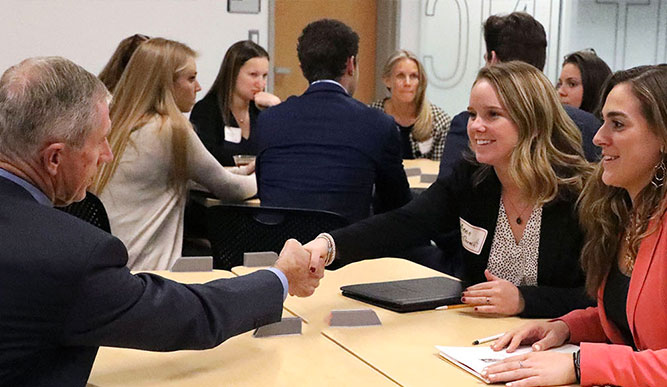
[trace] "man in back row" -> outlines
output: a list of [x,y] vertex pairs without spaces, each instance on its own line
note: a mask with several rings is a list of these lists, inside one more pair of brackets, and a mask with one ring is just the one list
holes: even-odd
[[306,26],[298,40],[297,50],[302,71],[310,85],[303,95],[289,98],[284,102],[265,111],[259,116],[255,133],[258,150],[256,169],[259,195],[262,205],[327,210],[341,214],[351,222],[356,222],[371,215],[400,207],[411,199],[409,187],[402,164],[399,133],[391,117],[352,98],[357,85],[359,73],[357,59],[359,37],[350,27],[337,20],[321,19]]
[[[526,12],[514,12],[503,16],[492,15],[484,22],[484,39],[486,47],[485,60],[487,65],[515,60],[526,62],[541,70],[545,67],[547,42],[545,31],[543,25]],[[468,112],[464,111],[455,116],[452,120],[450,130],[447,135],[440,166],[439,179],[448,176],[468,148],[467,124],[469,116]],[[596,161],[599,154],[599,149],[593,145],[592,139],[600,125],[599,120],[591,114],[582,110],[567,105],[563,105],[567,113],[582,132],[582,144],[587,161]]]
[[82,200],[99,166],[113,158],[106,138],[110,127],[107,90],[98,78],[62,57],[28,59],[7,70],[0,80],[0,236],[0,384],[6,385],[55,386],[85,386],[99,345],[162,351],[211,348],[230,337],[268,323],[280,321],[283,303],[287,293],[303,296],[312,294],[322,274],[308,272],[309,258],[296,241],[289,242],[273,268],[233,279],[213,281],[203,285],[184,285],[150,274],[132,275],[127,268],[127,250],[119,240],[93,226],[51,207]]

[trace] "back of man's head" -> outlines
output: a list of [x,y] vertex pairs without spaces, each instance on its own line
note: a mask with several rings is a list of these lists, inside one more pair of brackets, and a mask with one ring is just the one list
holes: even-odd
[[339,80],[345,71],[347,59],[352,56],[356,57],[358,52],[359,36],[348,26],[338,20],[328,19],[322,19],[311,23],[304,28],[301,35],[298,39],[297,51],[302,71],[306,79],[310,82],[323,79]]
[[540,70],[544,70],[547,42],[545,30],[541,23],[525,12],[514,12],[508,15],[502,16],[492,15],[484,22],[484,37],[486,45],[487,56],[489,60],[494,50],[497,59],[503,62],[515,60],[526,62],[534,66]]
[[0,156],[4,159],[26,159],[35,157],[40,149],[48,142],[63,142],[76,147],[82,146],[97,116],[97,104],[108,97],[108,93],[102,82],[92,74],[69,60],[59,57],[40,57],[27,59],[5,71],[0,80]]

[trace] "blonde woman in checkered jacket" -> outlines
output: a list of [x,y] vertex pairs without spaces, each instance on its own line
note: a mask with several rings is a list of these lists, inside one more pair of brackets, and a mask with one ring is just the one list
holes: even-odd
[[379,109],[392,116],[396,122],[400,131],[402,155],[403,159],[426,158],[440,161],[443,151],[447,132],[450,130],[451,117],[440,108],[430,103],[426,97],[427,80],[425,72],[421,63],[414,54],[406,50],[397,50],[389,57],[384,66],[382,78],[385,85],[392,95],[387,98],[373,102],[370,106]]

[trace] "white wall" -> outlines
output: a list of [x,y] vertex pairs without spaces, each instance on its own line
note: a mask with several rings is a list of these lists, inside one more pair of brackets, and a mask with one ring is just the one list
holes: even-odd
[[25,58],[33,56],[56,55],[67,57],[96,74],[101,70],[120,40],[136,33],[164,37],[186,43],[199,53],[198,63],[199,79],[203,89],[199,96],[201,98],[213,82],[227,48],[236,41],[248,38],[248,29],[259,29],[260,45],[267,48],[268,22],[268,0],[261,0],[261,12],[257,14],[228,14],[226,0],[0,0],[3,16],[0,26],[1,43],[0,72]]

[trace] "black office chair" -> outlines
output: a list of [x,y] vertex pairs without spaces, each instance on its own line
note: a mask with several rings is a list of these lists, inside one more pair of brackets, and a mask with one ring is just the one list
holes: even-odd
[[243,252],[273,251],[279,253],[287,239],[294,238],[303,243],[309,242],[320,233],[329,231],[346,226],[350,223],[340,215],[329,211],[234,205],[219,205],[210,207],[207,211],[207,219],[209,238],[211,243],[214,268],[228,270],[235,266],[243,265]]
[[108,216],[103,204],[98,197],[88,191],[85,198],[82,201],[73,203],[64,207],[56,207],[60,210],[77,217],[107,232],[111,232]]

